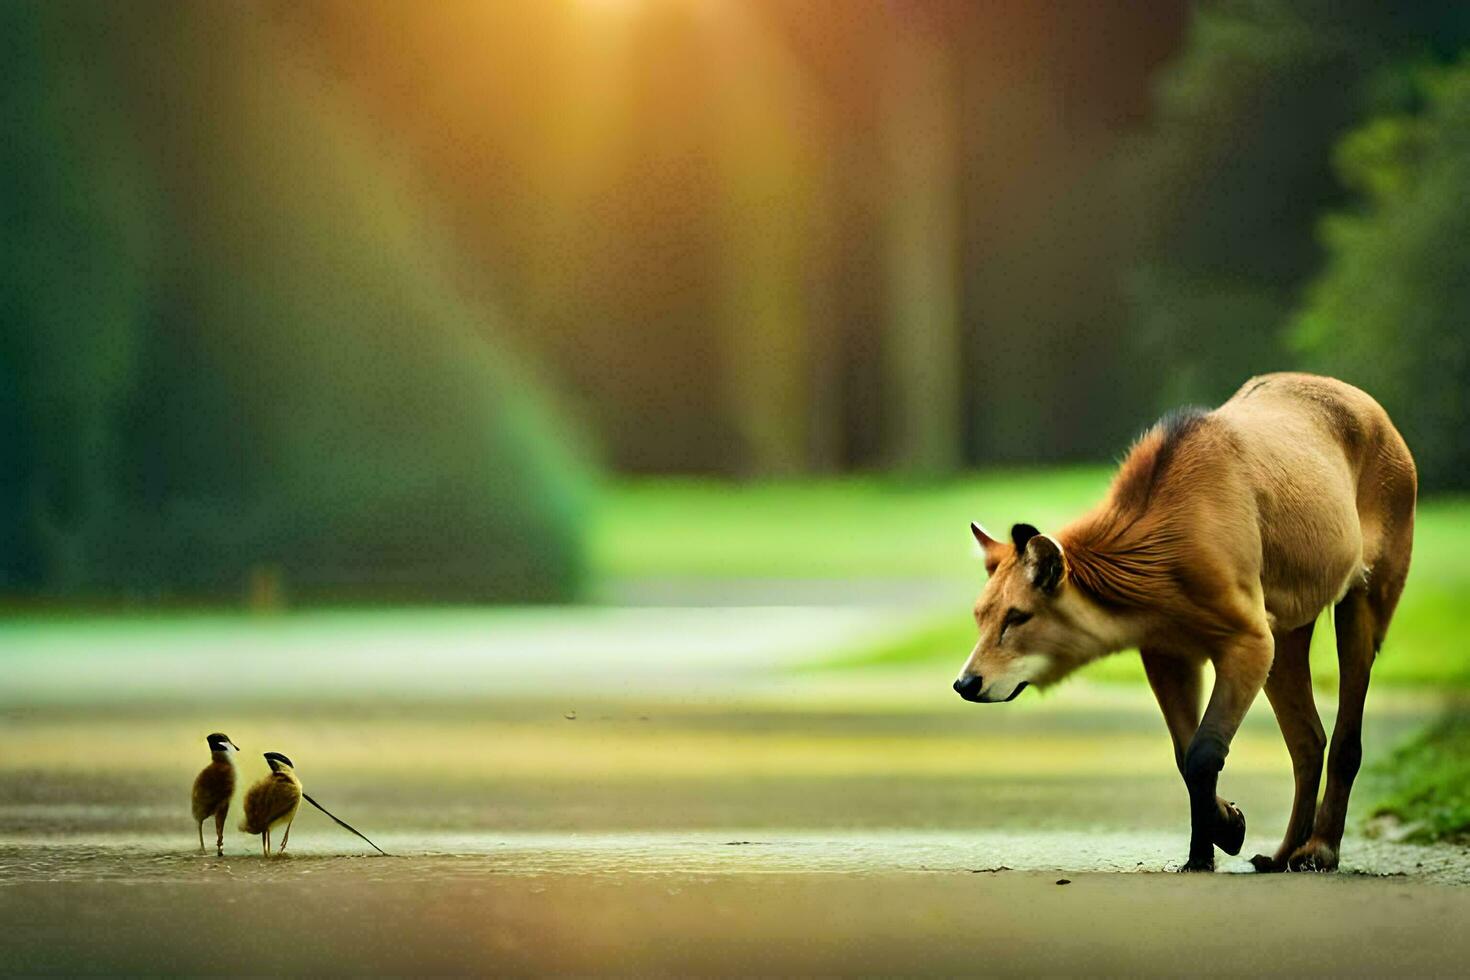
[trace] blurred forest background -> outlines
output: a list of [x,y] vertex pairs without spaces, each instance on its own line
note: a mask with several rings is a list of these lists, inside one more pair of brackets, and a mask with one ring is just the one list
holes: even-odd
[[150,598],[288,588],[291,594],[557,601],[585,594],[591,522],[611,478],[680,476],[751,482],[861,474],[926,485],[977,469],[1111,459],[1159,411],[1182,402],[1219,403],[1252,373],[1295,367],[1329,372],[1366,387],[1386,405],[1417,454],[1426,492],[1470,490],[1470,61],[1470,6],[1349,0],[1137,4],[867,0],[553,0],[411,4],[385,0],[241,3],[10,2],[0,9],[0,589],[13,596]]

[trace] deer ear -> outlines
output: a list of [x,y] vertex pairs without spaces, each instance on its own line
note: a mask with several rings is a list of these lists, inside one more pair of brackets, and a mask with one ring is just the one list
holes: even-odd
[[1004,543],[993,538],[977,523],[971,522],[970,526],[973,536],[983,551],[987,575],[993,574],[1005,554],[1007,547]]
[[1035,532],[1027,538],[1022,560],[1029,580],[1034,587],[1046,594],[1054,594],[1066,577],[1066,561],[1060,544],[1053,537]]
[[970,524],[970,528],[975,539],[981,547],[987,550],[999,542],[992,538],[984,528],[977,523],[972,521]]
[[1040,533],[1034,525],[1019,523],[1012,526],[1011,533],[1012,542],[1017,554],[1022,554],[1025,550],[1029,541]]

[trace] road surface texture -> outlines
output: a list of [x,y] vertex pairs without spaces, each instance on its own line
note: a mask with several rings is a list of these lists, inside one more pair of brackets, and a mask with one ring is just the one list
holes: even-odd
[[[1170,974],[1462,974],[1470,957],[1470,853],[1457,846],[1417,847],[1354,834],[1338,875],[1251,875],[1244,857],[1275,847],[1290,805],[1290,766],[1264,702],[1251,713],[1230,756],[1221,785],[1250,821],[1245,853],[1212,876],[1173,873],[1187,848],[1187,803],[1163,726],[1145,690],[1074,683],[998,707],[962,704],[944,677],[785,670],[859,634],[894,628],[893,611],[799,610],[777,623],[748,608],[709,616],[653,608],[577,618],[555,615],[304,618],[257,625],[205,620],[159,628],[26,627],[6,637],[12,682],[0,696],[0,970],[9,973],[428,973],[432,972]],[[290,754],[308,791],[391,852],[383,858],[316,812],[304,809],[292,830],[290,856],[266,862],[231,814],[224,858],[199,855],[187,795],[210,731],[225,730],[240,746],[241,788],[264,773],[263,750]],[[1436,712],[1433,702],[1374,693],[1367,729],[1368,765]],[[1352,814],[1361,829],[1369,786]]]

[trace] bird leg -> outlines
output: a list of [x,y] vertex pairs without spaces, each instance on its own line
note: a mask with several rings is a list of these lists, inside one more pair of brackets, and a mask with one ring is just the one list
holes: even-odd
[[285,853],[289,836],[291,825],[294,821],[294,815],[290,821],[289,821],[283,837],[282,842],[278,850],[278,855]]
[[200,843],[199,854],[206,854],[203,835],[203,819],[199,823],[199,835]]
[[[215,817],[217,836],[217,856],[223,856],[223,835],[227,812],[227,808],[221,808],[216,812]],[[202,833],[202,824],[201,826],[201,835]]]

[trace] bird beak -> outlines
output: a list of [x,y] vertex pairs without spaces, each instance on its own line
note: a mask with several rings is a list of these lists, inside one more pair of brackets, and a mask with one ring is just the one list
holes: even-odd
[[232,741],[231,740],[230,744],[232,748],[236,751],[240,751],[239,747]]

